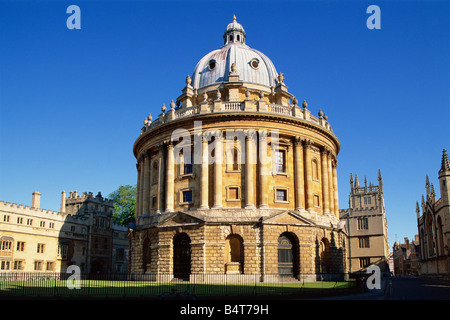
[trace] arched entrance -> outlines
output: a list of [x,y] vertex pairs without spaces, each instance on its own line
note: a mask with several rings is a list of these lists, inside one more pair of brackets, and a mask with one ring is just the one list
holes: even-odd
[[180,233],[174,237],[173,244],[173,273],[175,278],[178,278],[188,280],[191,272],[191,244],[190,246],[191,241],[189,237],[186,233]]
[[288,233],[282,233],[278,239],[278,272],[279,276],[284,277],[291,277],[298,278],[298,244],[295,238],[292,234]]

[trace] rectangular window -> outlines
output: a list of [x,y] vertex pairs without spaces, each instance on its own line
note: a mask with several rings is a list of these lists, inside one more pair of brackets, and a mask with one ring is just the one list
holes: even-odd
[[46,264],[46,271],[54,271],[54,262],[48,261]]
[[13,266],[13,270],[22,270],[23,268],[23,261],[19,260],[15,260]]
[[17,219],[17,223],[20,224],[24,223],[23,222],[23,218],[22,217],[18,217]]
[[370,258],[360,258],[360,268],[364,268],[369,266],[370,264]]
[[3,270],[9,270],[10,268],[10,261],[6,260],[2,260],[0,264],[0,269]]
[[9,252],[11,252],[12,242],[13,241],[7,240],[3,240],[2,242],[1,240],[0,247],[0,251]]
[[359,217],[358,220],[358,230],[368,230],[368,218],[366,217]]
[[370,248],[370,246],[369,237],[359,237],[359,248]]
[[22,251],[23,253],[24,249],[25,242],[19,241],[17,242],[17,246],[16,250],[18,251]]
[[30,227],[33,223],[33,219],[27,219],[27,225],[30,225]]
[[318,195],[314,195],[313,198],[313,203],[314,207],[320,207],[320,199]]
[[67,259],[68,247],[68,245],[66,244],[59,244],[58,247],[58,252],[57,252],[59,257],[64,260],[65,259]]
[[41,271],[42,269],[42,261],[35,261],[34,264],[34,270],[37,271]]
[[239,188],[237,187],[229,187],[228,190],[228,200],[238,200],[239,198]]
[[187,190],[182,192],[182,198],[184,199],[182,199],[184,203],[191,203],[192,201],[192,190]]
[[4,222],[9,222],[9,216],[8,215],[4,215]]
[[286,171],[286,155],[285,150],[279,150],[275,152],[275,171],[278,173],[285,173]]
[[37,253],[44,253],[44,250],[45,244],[39,243],[37,245]]
[[287,201],[287,190],[283,189],[276,189],[276,200],[279,201]]
[[40,221],[40,227],[45,227],[45,221]]
[[370,205],[371,203],[371,198],[369,197],[364,197],[364,204],[366,205]]

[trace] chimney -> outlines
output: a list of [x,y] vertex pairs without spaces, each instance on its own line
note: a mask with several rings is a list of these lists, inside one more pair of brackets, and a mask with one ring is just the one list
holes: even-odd
[[62,191],[61,198],[61,204],[60,211],[61,213],[65,213],[66,211],[66,192],[64,191]]
[[31,207],[37,209],[41,208],[40,207],[40,198],[41,194],[38,192],[36,191],[32,193],[32,200]]

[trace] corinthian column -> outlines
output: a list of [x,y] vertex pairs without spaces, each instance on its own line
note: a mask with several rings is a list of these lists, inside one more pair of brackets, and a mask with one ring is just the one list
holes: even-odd
[[259,189],[260,193],[260,209],[265,209],[269,208],[268,203],[268,187],[267,183],[268,179],[267,174],[268,176],[268,162],[269,158],[267,154],[267,131],[263,130],[259,130],[259,151],[260,149],[259,155],[260,177],[260,185]]
[[294,144],[295,170],[295,187],[296,209],[297,211],[304,210],[305,206],[304,201],[304,186],[303,153],[303,149],[300,137],[295,137]]
[[333,179],[333,183],[334,195],[333,193],[334,199],[334,213],[337,218],[339,218],[339,207],[338,190],[337,171],[337,160],[334,161],[334,166],[332,167]]
[[332,172],[332,156],[330,152],[328,154],[328,164],[327,168],[328,170],[328,178],[329,192],[330,212],[330,213],[334,214],[335,212],[334,194],[334,190]]
[[167,168],[166,191],[166,212],[173,212],[174,210],[174,150],[173,143],[169,142],[167,150]]
[[325,147],[321,151],[321,167],[322,175],[321,179],[322,189],[322,205],[323,213],[330,213],[329,189],[329,184],[328,167],[329,169],[328,162],[328,151]]
[[141,212],[143,216],[145,216],[149,215],[149,205],[150,187],[149,183],[150,167],[150,161],[148,152],[145,152],[143,158],[143,181],[142,186],[143,184],[142,197],[142,205]]
[[246,200],[246,204],[245,209],[255,209],[254,200],[254,178],[253,174],[254,164],[255,159],[254,158],[254,153],[255,131],[249,130],[245,138],[246,143],[245,158],[246,161],[245,166],[245,184]]
[[222,208],[222,175],[223,153],[223,139],[220,131],[215,136],[215,152],[214,175],[214,204],[213,208],[218,209]]
[[202,139],[202,153],[201,176],[201,203],[199,209],[201,210],[205,210],[209,209],[209,195],[208,191],[209,187],[208,182],[208,168],[209,164],[208,157],[209,159],[208,150],[208,142],[207,137],[203,136]]
[[309,140],[305,140],[304,143],[304,154],[305,164],[306,192],[306,210],[311,211],[313,210],[313,200],[312,179],[312,173],[311,152],[311,141]]

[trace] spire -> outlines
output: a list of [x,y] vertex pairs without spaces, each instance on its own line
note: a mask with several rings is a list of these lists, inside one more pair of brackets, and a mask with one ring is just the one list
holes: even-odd
[[353,193],[353,184],[354,182],[352,173],[350,173],[350,179],[351,193]]
[[443,149],[442,161],[441,166],[441,171],[450,171],[450,162],[446,149]]
[[381,192],[383,188],[383,182],[381,172],[379,168],[378,173],[379,189]]
[[419,219],[420,215],[420,210],[418,201],[416,201],[416,209],[417,219]]
[[236,17],[237,16],[233,15],[233,21],[236,21]]
[[355,183],[354,187],[356,188],[360,188],[360,184],[359,179],[357,174],[355,174]]
[[426,187],[427,195],[431,194],[430,193],[430,185],[428,175],[426,175]]

